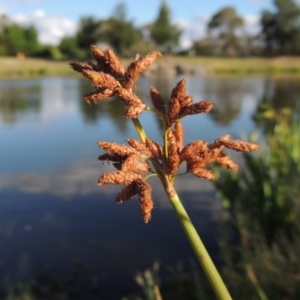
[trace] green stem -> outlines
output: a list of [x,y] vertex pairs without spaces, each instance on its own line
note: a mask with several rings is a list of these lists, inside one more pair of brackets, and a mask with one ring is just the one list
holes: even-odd
[[132,118],[131,120],[133,121],[134,125],[139,136],[142,141],[145,142],[147,137],[147,136],[138,118]]
[[[157,159],[151,159],[152,162],[157,174],[160,179],[167,194],[178,217],[180,222],[191,245],[195,253],[197,258],[205,273],[216,295],[219,300],[227,300],[231,299],[231,297],[215,266],[189,217],[180,199],[173,188],[171,194],[164,175],[162,173],[160,165]],[[140,139],[145,143],[147,136],[141,124],[137,118],[132,119],[132,120]]]
[[176,193],[174,196],[169,196],[172,205],[183,228],[196,256],[206,275],[218,299],[223,300],[227,300],[232,299],[223,281],[203,243],[198,234],[187,213],[180,199]]

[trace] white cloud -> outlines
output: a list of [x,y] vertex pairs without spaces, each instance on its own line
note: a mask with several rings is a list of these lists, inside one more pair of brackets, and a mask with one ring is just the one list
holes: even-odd
[[[212,16],[208,15],[199,15],[193,21],[185,20],[181,19],[174,22],[183,32],[181,37],[180,46],[185,49],[189,48],[193,43],[193,42],[205,37],[207,24]],[[244,20],[245,24],[245,29],[248,34],[257,34],[259,31],[259,15],[248,14],[243,16],[242,16]]]
[[186,49],[192,46],[193,42],[205,36],[206,30],[206,23],[209,18],[207,15],[201,15],[191,21],[187,20],[180,19],[175,21],[175,25],[177,25],[182,31],[181,39],[180,42],[180,46],[184,49]]
[[[67,35],[74,35],[78,25],[74,22],[66,17],[55,15],[48,15],[45,11],[38,9],[32,15],[19,14],[11,17],[13,20],[23,25],[27,25],[31,24],[35,26],[39,33],[39,39],[41,43],[48,44],[58,44],[61,39],[62,38]],[[173,22],[183,31],[180,42],[180,46],[185,49],[189,48],[193,42],[205,36],[206,32],[206,27],[211,17],[209,14],[195,16],[197,17],[191,20],[180,19]],[[259,16],[257,15],[248,14],[243,16],[245,24],[246,33],[255,34],[259,32]],[[1,12],[1,5],[0,10]]]
[[258,15],[249,14],[242,17],[244,18],[246,32],[249,34],[256,34],[259,32],[260,28],[260,16]]
[[42,10],[38,10],[34,12],[34,16],[35,16],[39,18],[40,16],[40,18],[45,17],[45,12]]
[[3,6],[0,6],[0,15],[1,15],[5,14],[5,10]]
[[44,44],[54,44],[54,45],[58,44],[63,37],[69,35],[74,35],[78,25],[71,20],[65,17],[57,15],[49,15],[42,10],[36,10],[33,14],[29,15],[20,14],[11,16],[12,20],[20,24],[25,25],[33,25],[37,28],[39,35],[39,41]]

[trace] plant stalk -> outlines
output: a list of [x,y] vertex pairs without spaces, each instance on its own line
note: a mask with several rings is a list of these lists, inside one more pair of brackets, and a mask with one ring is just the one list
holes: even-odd
[[198,260],[206,275],[216,295],[219,300],[227,300],[232,299],[220,275],[213,262],[202,241],[190,219],[177,193],[173,196],[168,196],[174,209],[181,224]]
[[[232,299],[223,281],[203,243],[190,219],[179,197],[173,188],[172,194],[168,190],[168,186],[166,182],[156,159],[151,159],[153,165],[157,173],[176,213],[178,218],[191,245],[197,258],[207,277],[216,295],[219,300],[228,300]],[[147,136],[138,118],[131,119],[141,140],[145,142]]]

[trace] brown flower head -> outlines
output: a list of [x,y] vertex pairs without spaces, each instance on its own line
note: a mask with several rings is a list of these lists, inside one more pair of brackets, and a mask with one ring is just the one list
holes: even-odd
[[132,88],[140,73],[144,71],[157,57],[161,55],[159,51],[153,51],[143,58],[137,55],[134,61],[129,66],[126,71],[122,65],[120,60],[114,52],[108,49],[106,50],[102,50],[92,44],[91,49],[96,62],[89,62],[88,64],[84,64],[77,62],[70,63],[70,66],[76,71],[82,74],[86,78],[91,81],[92,84],[97,90],[84,96],[84,100],[90,103],[91,101],[95,103],[100,100],[117,95],[123,100],[126,106],[124,116],[128,118],[137,118],[147,107],[143,101],[132,92]]
[[150,96],[154,109],[148,108],[141,98],[133,92],[133,87],[140,73],[144,71],[157,57],[161,55],[159,51],[153,51],[144,57],[137,55],[126,71],[117,55],[112,50],[102,50],[95,46],[91,46],[95,61],[84,64],[75,61],[70,64],[73,69],[81,74],[91,82],[95,90],[84,97],[87,102],[96,102],[117,95],[126,106],[124,117],[131,118],[136,118],[145,110],[151,110],[159,114],[164,124],[163,146],[152,140],[145,135],[137,120],[134,121],[142,140],[127,139],[129,146],[111,142],[99,142],[98,146],[105,152],[99,156],[99,160],[109,162],[116,168],[116,172],[108,172],[100,176],[97,183],[102,186],[106,184],[120,184],[124,185],[123,189],[117,194],[116,203],[123,203],[138,195],[141,215],[146,224],[151,218],[151,213],[154,206],[151,195],[152,191],[151,186],[141,175],[157,175],[162,181],[169,196],[174,195],[173,181],[181,163],[186,162],[187,172],[191,173],[200,178],[207,179],[213,179],[214,175],[210,169],[211,163],[216,163],[236,172],[238,165],[223,151],[226,148],[240,152],[258,151],[259,147],[251,143],[231,139],[230,135],[223,136],[210,143],[201,140],[193,141],[184,146],[184,131],[181,119],[188,115],[207,113],[212,109],[214,104],[210,101],[204,100],[193,104],[193,97],[186,94],[186,82],[183,78],[172,90],[167,108],[160,94],[155,87],[150,87]]
[[165,105],[161,96],[161,95],[155,87],[151,87],[150,89],[150,93],[151,99],[155,109],[159,112],[164,115],[165,113]]
[[96,60],[99,67],[99,69],[103,70],[104,73],[106,73],[110,74],[117,79],[120,80],[123,78],[125,71],[118,56],[112,51],[108,49],[103,51],[96,46],[92,45],[91,48],[92,51],[95,59]]
[[161,56],[161,53],[158,51],[151,51],[147,56],[143,58],[139,55],[136,56],[135,60],[131,63],[127,69],[122,82],[122,86],[126,89],[131,89],[136,81],[138,77],[138,75],[144,71],[148,66],[152,64],[157,57]]
[[153,203],[151,195],[152,191],[150,184],[143,180],[136,180],[137,188],[140,198],[140,207],[141,215],[145,223],[148,223],[151,218],[151,213],[154,207],[154,203]]
[[214,178],[213,173],[207,168],[210,164],[215,162],[233,171],[237,171],[238,167],[237,165],[227,154],[223,152],[224,147],[241,152],[247,152],[257,150],[260,148],[256,145],[248,142],[236,141],[230,139],[230,135],[226,135],[216,140],[211,144],[209,144],[203,141],[194,141],[190,143],[184,147],[180,154],[180,159],[187,162],[187,171],[201,178],[212,179]]

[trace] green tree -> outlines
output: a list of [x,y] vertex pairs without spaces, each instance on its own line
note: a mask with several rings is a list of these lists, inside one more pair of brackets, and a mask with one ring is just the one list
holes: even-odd
[[208,31],[211,33],[217,32],[217,37],[221,44],[223,54],[230,56],[237,54],[240,46],[239,43],[239,39],[237,38],[236,31],[243,27],[244,22],[242,18],[238,15],[233,7],[228,6],[223,8],[215,14],[212,17],[208,25]]
[[296,54],[300,54],[300,8],[294,0],[274,0],[275,12],[271,12],[267,10],[263,11],[261,18],[262,34],[265,44],[265,50],[266,54],[271,55],[279,55]]
[[4,25],[2,30],[0,34],[0,42],[1,46],[0,50],[2,55],[16,55],[18,52],[22,52],[26,55],[31,56],[39,49],[38,34],[36,28],[33,26],[23,27],[20,25],[14,23],[10,24],[9,23]]
[[76,37],[69,36],[65,36],[61,41],[59,45],[59,49],[61,53],[62,53],[64,57],[69,59],[72,58],[82,59],[85,58],[86,52],[85,54],[85,50],[80,49],[78,46],[77,40]]
[[171,23],[170,10],[166,3],[162,2],[158,15],[155,21],[151,27],[150,32],[151,37],[157,46],[160,46],[163,52],[170,52],[174,46],[178,45],[181,33],[181,32],[176,26]]
[[87,49],[89,53],[90,51],[90,45],[92,44],[96,44],[98,41],[98,27],[99,23],[94,17],[90,16],[84,16],[86,17],[81,17],[79,24],[79,28],[76,34],[76,38],[77,44],[80,48],[85,49]]
[[106,43],[110,45],[118,54],[123,56],[129,54],[132,47],[139,39],[140,33],[134,26],[132,21],[127,20],[127,15],[125,3],[120,3],[115,8],[112,16],[104,20],[97,20],[93,17],[90,16],[81,18],[78,31],[74,40],[68,39],[63,40],[61,45],[63,53],[73,54],[77,53],[72,52],[70,48],[77,45],[82,51],[86,51],[86,56],[90,53],[89,49],[91,44]]
[[140,33],[134,26],[132,21],[127,20],[127,14],[126,7],[124,3],[119,3],[114,10],[114,14],[108,19],[106,23],[101,23],[100,37],[105,41],[110,44],[115,51],[120,55],[125,56],[131,53],[131,49],[139,39]]

